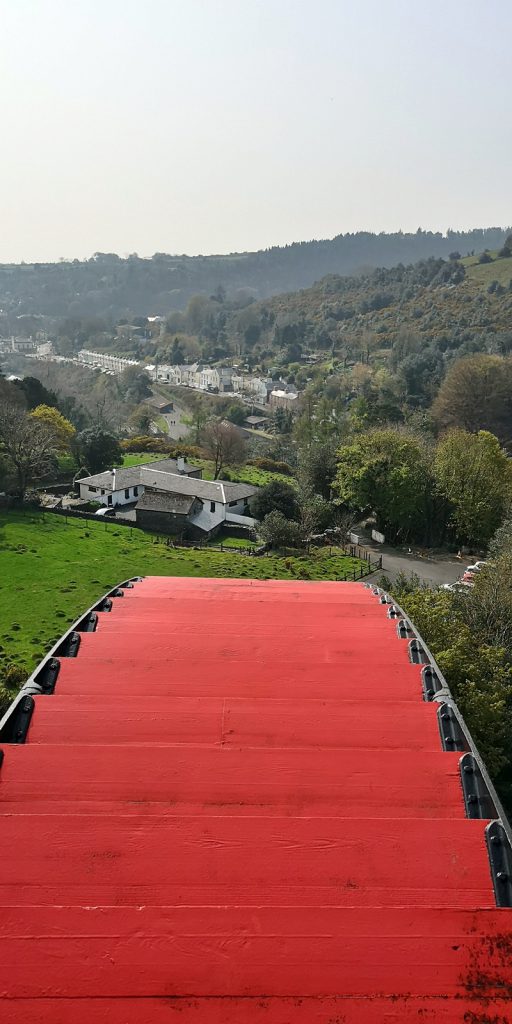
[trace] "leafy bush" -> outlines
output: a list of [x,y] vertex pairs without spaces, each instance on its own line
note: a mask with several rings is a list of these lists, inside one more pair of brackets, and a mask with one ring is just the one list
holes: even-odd
[[200,457],[200,449],[195,446],[173,442],[164,438],[159,438],[151,436],[142,435],[124,439],[120,443],[122,451],[126,453],[159,453],[175,458],[180,456],[185,458]]
[[265,471],[279,473],[283,475],[293,476],[293,471],[291,466],[285,462],[275,460],[269,457],[258,457],[260,458],[248,459],[247,464]]

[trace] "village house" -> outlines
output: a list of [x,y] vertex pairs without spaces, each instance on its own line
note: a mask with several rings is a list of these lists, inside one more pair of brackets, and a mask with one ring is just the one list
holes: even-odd
[[170,474],[151,474],[149,470],[144,476],[145,490],[135,510],[137,524],[144,528],[192,539],[206,539],[216,534],[224,524],[252,528],[256,522],[250,513],[249,501],[257,491],[256,487],[247,484],[222,481],[210,481],[188,477],[181,477]]
[[259,489],[251,484],[202,480],[202,470],[186,463],[182,458],[161,460],[132,467],[109,470],[77,481],[82,499],[111,507],[135,506],[136,525],[159,532],[196,539],[205,539],[215,534],[225,524],[252,528],[256,524],[250,513],[249,501]]
[[144,400],[144,404],[148,406],[150,411],[154,414],[164,414],[171,413],[174,408],[173,401],[164,399],[156,395],[152,395]]
[[299,409],[299,395],[297,392],[289,391],[282,389],[276,389],[271,392],[269,400],[270,407],[273,411],[279,408],[290,410],[293,414]]
[[110,470],[77,480],[81,500],[96,502],[113,507],[134,503],[144,493],[145,485],[143,477],[143,471],[150,468],[157,467],[162,474],[166,473],[202,478],[202,472],[200,468],[189,465],[183,458],[159,460],[155,463],[141,464],[137,466]]
[[253,415],[249,415],[244,421],[243,426],[251,430],[266,430],[270,422],[268,417],[262,416]]

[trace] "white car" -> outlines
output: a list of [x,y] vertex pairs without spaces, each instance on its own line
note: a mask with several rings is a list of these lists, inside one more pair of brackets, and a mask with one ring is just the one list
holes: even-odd
[[446,590],[453,593],[465,593],[473,587],[474,585],[471,581],[460,580],[453,583],[448,583],[441,585],[440,589]]

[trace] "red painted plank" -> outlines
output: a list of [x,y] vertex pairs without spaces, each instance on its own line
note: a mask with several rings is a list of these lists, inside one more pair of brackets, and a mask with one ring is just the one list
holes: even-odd
[[[345,910],[275,908],[249,911],[237,908],[125,908],[65,908],[57,910],[40,907],[3,911],[1,933],[4,940],[0,971],[0,992],[8,987],[13,996],[88,996],[92,990],[96,996],[147,996],[193,993],[198,996],[258,995],[265,991],[275,996],[320,996],[338,991],[350,995],[370,995],[383,991],[405,991],[422,995],[465,995],[472,978],[485,978],[485,994],[490,997],[504,993],[503,932],[498,913],[482,915],[479,930],[475,914],[457,911]],[[36,940],[39,954],[30,971],[18,972],[18,964],[27,963]],[[58,975],[52,973],[54,963],[59,965]]]
[[411,751],[287,749],[221,749],[172,747],[114,746],[62,746],[30,744],[25,747],[6,747],[0,775],[0,807],[4,813],[121,813],[196,814],[209,809],[215,814],[328,816],[359,817],[363,812],[370,817],[465,817],[460,780],[458,753],[425,753],[422,771],[418,771],[417,754]]
[[243,904],[242,889],[254,886],[261,894],[267,886],[297,886],[322,885],[350,895],[350,905],[358,906],[361,891],[372,898],[373,906],[405,906],[406,892],[416,893],[416,900],[429,890],[450,899],[454,907],[489,906],[494,902],[482,821],[460,820],[379,819],[223,817],[206,814],[196,817],[52,815],[1,815],[3,858],[0,886],[2,905],[11,903],[16,888],[33,889],[41,903],[46,884],[58,877],[62,905],[74,894],[81,904],[95,905],[127,902],[125,886],[131,891],[128,902],[149,905],[181,902],[180,892],[214,886],[224,891],[219,903]]
[[104,697],[90,695],[82,697],[79,702],[72,695],[35,696],[36,704],[26,743],[97,744],[143,743],[212,744],[231,746],[354,747],[440,751],[440,739],[435,704],[420,702],[366,703],[364,717],[359,702],[310,700],[306,717],[302,701],[293,700],[196,698],[192,697],[172,698],[161,697],[153,701],[135,697]]
[[[289,601],[252,601],[248,613],[247,602],[240,602],[236,599],[229,600],[224,597],[218,597],[213,601],[208,601],[207,623],[216,622],[225,627],[233,622],[255,622],[272,624],[281,619],[289,620],[292,615],[296,625],[319,621],[319,601],[302,600],[291,605]],[[176,622],[201,621],[205,619],[205,600],[195,594],[186,598],[182,595],[176,599],[160,597],[151,598],[115,599],[111,612],[101,613],[101,621],[111,618],[151,617],[164,619],[171,625]],[[322,605],[321,618],[327,623],[337,623],[341,625],[348,619],[359,621],[362,625],[372,621],[386,621],[397,622],[387,618],[388,606],[383,605],[373,598],[370,602],[356,603],[352,601],[332,603],[328,600]]]
[[189,997],[150,999],[26,999],[6,1001],[1,1024],[92,1024],[136,1024],[231,1024],[512,1024],[512,1008],[510,999],[493,997],[491,1005],[488,999],[469,996],[452,998],[446,996],[425,998],[395,993],[390,996],[359,999],[354,997],[294,998],[273,998],[266,994],[253,998],[201,998]]
[[252,602],[256,600],[281,600],[294,601],[314,600],[371,603],[379,600],[369,588],[358,582],[278,580],[262,580],[246,578],[209,578],[189,576],[172,577],[164,576],[146,576],[143,580],[124,592],[124,596],[128,599],[133,598],[192,593],[207,597],[211,594],[220,597],[233,594],[244,595]]
[[285,697],[290,694],[306,703],[312,699],[336,699],[353,696],[359,701],[375,700],[380,694],[383,700],[422,700],[421,667],[410,664],[398,651],[398,657],[383,659],[379,651],[365,652],[364,659],[354,660],[349,672],[344,665],[332,664],[312,665],[296,660],[295,651],[292,662],[280,663],[278,672],[264,671],[247,660],[210,662],[207,667],[198,656],[168,663],[165,659],[156,660],[152,657],[142,662],[134,657],[130,659],[108,655],[95,659],[93,643],[76,658],[62,659],[55,695],[110,695],[130,696],[138,694],[148,699],[152,696],[179,697],[185,695],[211,697]]
[[150,622],[146,628],[133,629],[128,632],[99,630],[93,633],[83,633],[78,657],[85,658],[90,653],[95,659],[114,658],[120,660],[137,658],[141,661],[164,659],[171,662],[198,658],[206,665],[216,660],[225,663],[233,660],[264,664],[267,671],[275,670],[276,664],[300,657],[307,664],[320,666],[325,663],[342,664],[348,673],[353,662],[358,662],[373,650],[380,655],[379,662],[384,663],[389,653],[396,659],[401,656],[407,661],[406,641],[399,641],[393,631],[387,635],[371,636],[351,631],[343,635],[309,640],[297,630],[297,635],[283,627],[278,637],[253,636],[249,633],[232,634],[227,630],[203,635],[199,626],[194,632],[184,633],[180,630],[163,632],[154,631]]

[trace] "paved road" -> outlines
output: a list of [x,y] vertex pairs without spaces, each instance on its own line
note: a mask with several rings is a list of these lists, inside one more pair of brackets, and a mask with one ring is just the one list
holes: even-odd
[[399,551],[387,545],[367,545],[376,556],[382,555],[383,561],[383,573],[393,581],[399,573],[416,574],[422,580],[435,586],[456,581],[460,577],[466,566],[474,560],[470,555],[461,560],[452,557],[440,556],[420,556],[416,551],[409,554]]
[[184,423],[182,418],[187,412],[182,408],[173,400],[174,404],[174,408],[172,413],[164,414],[165,421],[167,421],[169,436],[172,440],[177,440],[186,438],[191,432],[191,427]]

